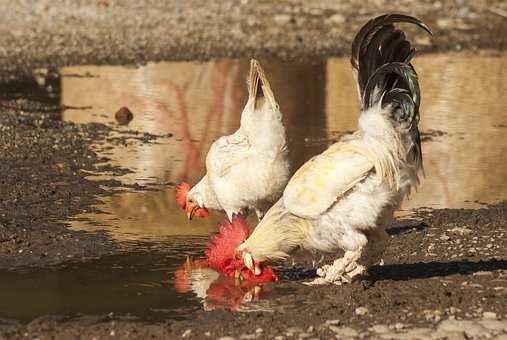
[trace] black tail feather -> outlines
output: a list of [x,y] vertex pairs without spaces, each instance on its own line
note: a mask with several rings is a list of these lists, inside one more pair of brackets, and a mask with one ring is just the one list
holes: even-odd
[[415,52],[409,41],[407,41],[405,35],[401,30],[395,29],[393,23],[412,23],[422,28],[430,34],[432,33],[428,26],[417,18],[401,14],[386,14],[373,19],[367,22],[360,30],[357,34],[352,44],[351,65],[358,71],[358,75],[357,79],[359,86],[361,97],[363,97],[363,92],[368,80],[375,71],[377,69],[386,63],[399,62],[409,63]]
[[406,38],[404,32],[394,27],[393,23],[411,23],[420,27],[430,34],[432,33],[428,26],[418,19],[410,16],[399,14],[386,14],[373,19],[366,23],[357,34],[352,45],[351,65],[357,70],[357,78],[361,99],[362,109],[365,110],[380,104],[382,108],[389,106],[391,118],[399,123],[407,133],[412,142],[410,148],[408,156],[410,162],[418,169],[422,168],[422,159],[420,133],[418,129],[419,115],[419,108],[421,100],[419,84],[416,72],[410,62],[415,54],[415,50]]

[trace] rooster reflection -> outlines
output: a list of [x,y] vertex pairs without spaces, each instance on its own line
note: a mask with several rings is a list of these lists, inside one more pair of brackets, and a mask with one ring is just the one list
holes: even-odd
[[205,311],[219,310],[240,311],[249,311],[264,310],[268,309],[262,301],[273,289],[272,284],[266,283],[258,283],[247,280],[242,280],[232,277],[225,277],[209,267],[206,260],[192,260],[188,259],[175,273],[174,286],[178,293],[185,293],[192,292],[201,300]]

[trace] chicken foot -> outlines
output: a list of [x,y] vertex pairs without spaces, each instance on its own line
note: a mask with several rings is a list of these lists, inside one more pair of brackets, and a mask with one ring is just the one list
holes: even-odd
[[362,253],[362,247],[354,251],[346,251],[344,256],[334,261],[333,265],[325,265],[317,270],[317,274],[319,277],[312,281],[304,284],[311,285],[329,284],[331,283],[339,285],[346,283],[350,283],[354,277],[360,275],[366,271],[366,267],[358,263],[358,261],[361,257]]

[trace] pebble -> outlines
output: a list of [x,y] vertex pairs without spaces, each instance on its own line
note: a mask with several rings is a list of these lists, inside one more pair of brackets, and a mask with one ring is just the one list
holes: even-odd
[[190,329],[188,329],[184,331],[182,335],[182,338],[186,338],[190,336],[192,332],[192,330]]
[[365,307],[359,307],[355,309],[355,314],[358,315],[363,316],[367,314],[368,314],[369,310]]
[[463,333],[464,332],[467,337],[477,337],[483,334],[487,333],[487,329],[481,325],[473,321],[465,320],[458,320],[449,319],[442,321],[439,325],[437,329],[438,331],[453,332]]
[[491,330],[499,332],[507,332],[507,320],[501,320],[503,321],[498,320],[486,319],[484,320],[478,321],[481,325],[490,330]]
[[115,118],[120,125],[127,125],[133,118],[133,113],[126,107],[121,107],[115,114]]
[[446,235],[442,235],[440,238],[441,241],[446,241],[450,240],[450,237]]
[[341,24],[345,23],[346,19],[343,15],[339,14],[335,14],[329,18],[329,22],[333,24]]
[[334,319],[336,320],[327,320],[325,323],[325,325],[337,325],[341,322],[340,321],[339,319]]
[[283,25],[287,24],[290,22],[291,18],[291,16],[287,14],[278,14],[273,17],[273,21],[274,20],[276,24]]
[[389,327],[387,325],[381,324],[377,324],[379,325],[375,325],[369,328],[370,331],[373,332],[381,334],[385,333],[389,333],[391,331]]
[[493,312],[485,311],[487,312],[483,312],[483,318],[486,319],[495,319],[497,318],[497,314]]

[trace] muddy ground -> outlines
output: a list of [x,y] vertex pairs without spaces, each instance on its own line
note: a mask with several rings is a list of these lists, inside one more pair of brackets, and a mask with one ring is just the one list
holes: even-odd
[[[226,335],[244,339],[263,338],[310,338],[357,337],[412,338],[445,337],[458,339],[507,335],[507,202],[482,206],[475,210],[451,209],[418,211],[413,219],[398,220],[391,231],[392,238],[382,266],[373,267],[364,279],[345,286],[312,288],[291,281],[279,284],[293,292],[276,298],[276,302],[285,307],[274,312],[235,313],[227,312],[196,312],[192,321],[153,323],[115,318],[110,315],[73,318],[44,316],[25,325],[11,320],[0,320],[0,338],[145,338],[153,337],[218,338]],[[52,1],[40,1],[35,5],[30,1],[0,4],[5,15],[0,20],[0,77],[11,89],[19,79],[30,75],[35,67],[53,68],[76,64],[141,64],[151,60],[204,59],[219,56],[274,56],[284,59],[313,59],[348,53],[350,42],[359,25],[372,16],[390,10],[403,10],[428,22],[436,34],[431,40],[421,35],[415,39],[423,51],[467,50],[481,53],[484,48],[502,52],[507,46],[507,4],[503,1],[401,1],[395,6],[384,0],[364,1],[360,7],[352,1],[328,2],[281,1],[274,5],[266,1],[228,1],[202,6],[193,3],[144,1],[150,10],[136,3],[107,0],[83,0],[56,7]],[[44,104],[3,92],[0,107],[0,268],[16,268],[30,266],[59,266],[72,261],[82,261],[124,251],[104,233],[87,233],[68,230],[63,221],[81,212],[90,210],[98,198],[125,189],[116,181],[91,181],[85,178],[89,171],[108,171],[123,173],[129,169],[105,168],[90,147],[91,142],[109,139],[112,128],[98,124],[79,125],[59,121],[61,106]],[[142,136],[147,143],[156,136]]]
[[419,17],[433,29],[434,35],[432,39],[419,32],[415,39],[422,51],[476,50],[481,49],[505,50],[507,45],[507,2],[500,0],[446,0],[400,1],[374,0],[358,1],[298,0],[266,1],[240,0],[213,1],[189,0],[184,2],[147,0],[139,1],[99,0],[87,0],[60,2],[48,0],[41,1],[18,0],[0,3],[0,73],[2,80],[30,75],[33,69],[82,64],[138,64],[160,60],[195,60],[223,56],[270,57],[313,60],[329,56],[347,55],[354,35],[358,28],[371,17],[390,11],[404,12]]
[[[298,281],[279,283],[291,294],[280,294],[273,299],[274,304],[283,307],[267,312],[235,313],[224,311],[196,312],[190,321],[155,323],[120,318],[109,315],[74,318],[43,316],[25,325],[11,320],[0,320],[0,338],[96,338],[116,336],[121,338],[176,337],[194,338],[232,336],[245,339],[258,338],[278,338],[383,337],[428,338],[494,336],[507,333],[507,207],[507,201],[473,210],[459,209],[430,210],[422,208],[410,219],[399,219],[390,231],[392,239],[384,258],[385,265],[371,268],[367,277],[350,285],[317,288],[304,286]],[[85,178],[89,171],[112,171],[120,174],[129,170],[118,168],[102,168],[96,163],[103,162],[90,148],[90,143],[108,139],[114,127],[97,124],[76,125],[57,120],[62,108],[25,99],[4,98],[0,110],[0,151],[2,172],[0,230],[0,268],[35,266],[60,266],[72,261],[81,261],[127,250],[101,233],[87,233],[68,230],[62,221],[71,216],[90,209],[96,198],[123,189],[117,181],[90,181]],[[148,136],[143,139],[149,143],[155,136]]]

